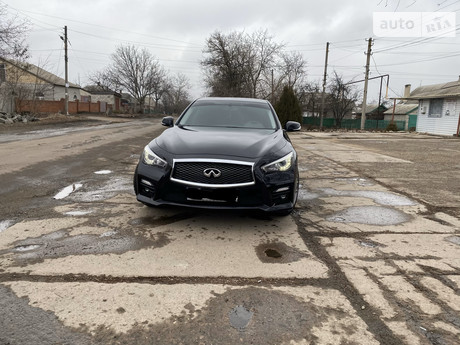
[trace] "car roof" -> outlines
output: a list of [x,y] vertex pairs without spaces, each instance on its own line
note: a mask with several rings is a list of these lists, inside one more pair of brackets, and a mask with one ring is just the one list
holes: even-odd
[[269,103],[268,101],[263,99],[249,98],[229,97],[201,97],[203,98],[199,98],[194,102],[209,101],[215,101],[221,103],[237,102],[242,103],[240,102],[255,103],[262,103],[266,104]]

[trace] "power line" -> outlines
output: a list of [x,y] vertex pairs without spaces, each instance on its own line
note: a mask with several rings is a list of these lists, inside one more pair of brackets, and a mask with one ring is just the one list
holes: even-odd
[[[443,37],[426,37],[419,39],[415,40],[401,44],[383,48],[379,50],[376,50],[375,53],[380,53],[388,50],[397,49],[404,47],[414,46],[436,40],[441,38]],[[456,25],[456,30],[452,29],[452,32],[456,32],[460,30],[460,24]]]
[[[121,39],[114,38],[100,35],[92,34],[76,30],[70,30],[74,33],[76,33],[88,36],[106,40],[111,41],[115,41],[132,44],[136,44],[140,46],[156,48],[157,49],[164,49],[169,50],[182,51],[186,50],[189,52],[201,53],[203,51],[199,50],[195,50],[182,46],[169,45],[150,43],[141,42]],[[177,47],[178,48],[173,48],[173,47]]]
[[[378,69],[374,56],[372,56],[372,58],[375,68],[378,74],[379,73],[381,76],[382,74]],[[399,97],[401,97],[399,93],[395,92],[389,85],[389,84],[388,82],[388,87],[393,93]]]
[[[55,16],[43,13],[26,10],[20,10],[16,8],[12,7],[0,0],[0,2],[8,6],[14,10],[21,13],[26,16],[34,20],[36,20],[45,24],[50,25],[50,24],[41,21],[24,13],[30,13],[43,16],[57,19],[62,20],[68,22],[73,22],[77,23],[106,29],[112,31],[116,31],[128,33],[136,35],[139,35],[157,39],[193,45],[201,47],[201,44],[194,43],[185,41],[168,38],[147,34],[126,30],[118,28],[104,26],[102,25],[85,22],[59,16]],[[59,28],[61,27],[56,27]]]

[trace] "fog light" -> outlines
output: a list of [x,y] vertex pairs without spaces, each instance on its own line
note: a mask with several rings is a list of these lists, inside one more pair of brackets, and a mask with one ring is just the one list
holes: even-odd
[[150,182],[144,179],[141,179],[140,183],[141,181],[141,183],[149,186],[153,186],[154,185]]
[[289,191],[289,187],[287,185],[286,187],[282,187],[276,190],[275,193],[284,192]]

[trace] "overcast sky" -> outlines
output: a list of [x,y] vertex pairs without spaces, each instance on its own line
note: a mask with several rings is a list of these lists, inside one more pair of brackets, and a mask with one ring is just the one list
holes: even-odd
[[[161,0],[81,0],[77,1],[61,0],[0,0],[0,4],[8,4],[8,13],[30,20],[31,28],[27,40],[32,54],[31,63],[43,65],[46,61],[46,69],[62,77],[64,73],[63,41],[59,37],[63,32],[63,27],[67,25],[70,44],[69,59],[69,80],[83,86],[88,83],[88,74],[104,69],[110,62],[110,56],[119,44],[132,44],[149,49],[162,65],[172,73],[181,72],[188,76],[193,86],[192,97],[202,96],[204,90],[200,62],[206,39],[216,30],[226,33],[236,30],[250,32],[260,29],[267,29],[277,42],[285,43],[285,50],[301,51],[308,64],[308,80],[319,81],[323,76],[326,42],[331,42],[330,48],[328,76],[335,70],[348,81],[364,79],[367,43],[366,39],[371,37],[375,40],[371,62],[371,77],[383,74],[390,74],[390,97],[403,95],[404,84],[412,84],[412,90],[417,86],[458,80],[460,72],[460,0],[323,0],[319,1],[299,0],[233,0],[229,1],[213,0]],[[455,12],[456,25],[453,29],[456,37],[430,38],[375,37],[373,30],[373,12],[435,12]],[[378,78],[371,82],[368,100],[377,100],[380,82]]]

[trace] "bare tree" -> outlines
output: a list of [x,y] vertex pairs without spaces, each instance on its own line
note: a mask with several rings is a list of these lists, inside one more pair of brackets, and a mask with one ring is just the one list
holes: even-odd
[[283,53],[281,55],[281,62],[280,71],[284,79],[284,84],[289,87],[294,89],[305,81],[306,75],[306,68],[307,64],[302,54],[294,51],[295,52]]
[[16,16],[10,17],[8,14],[6,5],[0,5],[0,57],[9,58],[16,60],[25,60],[28,56],[28,47],[25,42],[26,34],[29,28],[29,24],[27,21]]
[[212,96],[264,97],[267,94],[266,87],[270,82],[266,80],[270,74],[271,69],[275,68],[275,62],[281,51],[283,45],[274,42],[273,37],[269,35],[267,31],[259,30],[250,35],[243,32],[233,32],[226,35],[219,32],[213,33],[207,41],[205,51],[206,56],[201,62],[205,75],[205,82]]
[[259,88],[264,72],[270,71],[275,65],[276,59],[280,54],[284,44],[279,44],[273,41],[273,37],[269,35],[267,30],[260,30],[247,37],[247,49],[249,53],[249,58],[245,67],[247,71],[247,77],[249,80],[250,89],[249,90],[249,96],[257,98],[261,96],[261,88]]
[[118,47],[112,57],[112,64],[106,69],[107,85],[116,85],[125,90],[134,98],[138,106],[143,109],[145,103],[146,97],[153,94],[154,82],[158,76],[164,73],[162,68],[159,63],[147,49],[140,49],[134,46],[122,46]]
[[225,35],[219,32],[215,32],[207,39],[205,52],[208,56],[201,61],[202,66],[205,74],[205,81],[210,91],[210,96],[233,96],[240,97],[244,96],[244,68],[247,58],[247,53],[243,43],[244,37],[243,33],[233,32],[227,35]]
[[151,91],[149,96],[152,97],[155,103],[154,108],[156,110],[158,110],[160,101],[170,88],[171,83],[169,81],[168,76],[166,72],[163,67],[159,66],[156,73],[151,74],[148,83]]
[[188,77],[181,73],[179,73],[171,78],[168,90],[166,92],[165,96],[163,100],[164,107],[165,112],[171,114],[180,114],[186,107],[190,102],[190,96],[188,91],[191,87]]
[[121,85],[117,84],[117,79],[112,78],[111,73],[109,69],[107,69],[102,71],[98,71],[90,75],[89,78],[90,82],[101,90],[108,91],[117,91],[121,89]]
[[301,105],[303,111],[308,113],[308,115],[319,116],[320,111],[321,107],[321,90],[320,86],[318,82],[304,82],[296,87],[296,94],[298,98]]
[[19,74],[20,72],[9,68],[9,59],[13,62],[24,63],[28,57],[28,47],[25,42],[26,34],[29,28],[28,22],[15,16],[9,16],[6,5],[0,4],[0,58],[3,58],[0,62],[0,110],[10,112],[15,110],[15,99],[20,96],[31,90],[19,86]]
[[303,108],[303,99],[304,94],[303,90],[306,84],[306,78],[307,74],[306,69],[307,63],[300,52],[281,52],[277,58],[271,70],[265,71],[262,79],[261,80],[261,87],[262,93],[258,96],[266,99],[270,99],[273,104],[279,99],[285,86],[294,90]]
[[329,93],[327,99],[328,105],[332,111],[337,127],[341,127],[341,123],[343,119],[347,114],[351,113],[355,104],[359,97],[359,92],[357,91],[349,84],[344,83],[343,78],[334,71],[334,76],[331,81],[328,88]]

